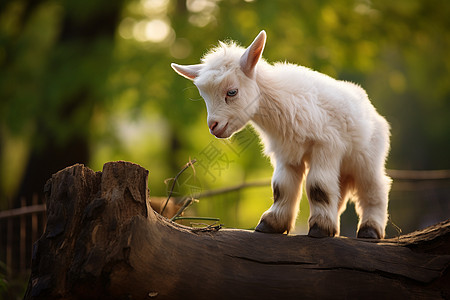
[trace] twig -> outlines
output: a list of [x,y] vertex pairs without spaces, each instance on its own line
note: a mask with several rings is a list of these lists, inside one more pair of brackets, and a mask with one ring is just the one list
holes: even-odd
[[182,214],[187,207],[191,205],[194,201],[198,201],[198,200],[191,197],[191,198],[186,199],[183,205],[177,212],[170,220],[173,221],[178,218],[178,216]]
[[185,164],[185,165],[178,173],[175,177],[174,179],[166,201],[165,202],[164,206],[161,212],[161,216],[162,215],[172,195],[174,188],[179,176],[188,168],[191,166],[193,166],[193,164],[197,162],[196,159],[192,159],[194,160],[189,160],[189,162]]
[[177,217],[176,220],[200,220],[211,221],[215,221],[217,222],[221,220],[219,218],[203,217]]
[[225,188],[212,190],[197,194],[195,198],[204,198],[211,197],[216,195],[223,194],[236,191],[239,190],[252,187],[261,187],[270,186],[271,182],[270,180],[260,180],[262,181],[257,181],[245,183]]
[[389,214],[388,219],[388,221],[393,225],[396,230],[398,235],[397,234],[397,238],[398,242],[400,242],[400,238],[402,233],[402,229],[393,222],[391,217]]
[[193,227],[192,232],[205,232],[218,231],[223,228],[221,227],[224,225],[220,224],[216,225],[217,223],[216,221],[216,223],[209,225],[205,227],[199,228],[194,228]]

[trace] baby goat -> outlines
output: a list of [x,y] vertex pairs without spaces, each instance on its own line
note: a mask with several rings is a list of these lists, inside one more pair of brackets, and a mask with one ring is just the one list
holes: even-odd
[[309,236],[316,237],[339,235],[339,216],[345,209],[348,198],[352,196],[360,219],[357,236],[361,238],[384,238],[387,219],[388,195],[391,181],[385,172],[385,160],[389,150],[389,126],[386,120],[377,113],[364,90],[359,86],[349,82],[336,80],[328,76],[304,67],[286,63],[270,64],[261,58],[266,39],[266,32],[262,30],[247,50],[232,43],[226,44],[222,43],[203,57],[200,64],[183,66],[175,64],[170,65],[177,73],[193,81],[205,101],[208,115],[207,122],[211,133],[218,138],[227,138],[241,129],[250,121],[259,133],[265,148],[265,154],[269,156],[274,167],[272,185],[274,201],[272,206],[263,214],[255,231],[271,233],[282,233],[291,231],[294,227],[302,191],[302,182],[306,176],[306,190],[310,205]]

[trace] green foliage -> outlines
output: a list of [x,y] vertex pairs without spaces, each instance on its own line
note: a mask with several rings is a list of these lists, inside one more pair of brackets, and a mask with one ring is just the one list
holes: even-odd
[[[13,168],[18,181],[29,151],[51,140],[63,144],[77,135],[89,140],[91,155],[90,166],[98,171],[106,161],[122,159],[138,163],[150,170],[151,195],[165,195],[164,179],[173,177],[190,158],[203,159],[207,167],[196,166],[195,182],[190,185],[203,189],[226,186],[248,180],[270,177],[272,171],[268,159],[260,155],[261,146],[250,128],[236,135],[231,143],[215,140],[207,131],[205,106],[192,83],[174,73],[170,67],[171,62],[183,64],[197,63],[204,52],[220,40],[234,39],[246,46],[262,28],[269,34],[264,56],[270,61],[287,61],[301,64],[340,79],[357,82],[367,90],[375,106],[392,123],[392,149],[388,165],[393,168],[408,169],[449,169],[450,103],[450,30],[450,1],[390,0],[305,1],[177,0],[128,0],[123,5],[114,40],[80,38],[61,44],[62,29],[68,16],[80,22],[93,19],[111,2],[97,1],[48,1],[31,4],[26,1],[5,1],[0,12],[0,154],[2,161],[14,162],[15,167],[0,165],[3,194],[12,195],[17,184],[7,180]],[[271,200],[270,189],[245,192],[218,200],[216,210],[203,203],[196,205],[201,215],[218,216],[236,226],[251,227]],[[212,145],[220,150],[221,165],[213,164],[204,157],[204,151]],[[9,160],[18,139],[23,141],[17,154],[21,159]],[[235,196],[247,200],[234,203],[229,200]],[[243,140],[253,140],[247,145],[239,144]],[[71,111],[66,116],[60,111]],[[242,208],[235,214],[237,206]]]
[[28,278],[25,276],[15,275],[17,276],[11,276],[11,274],[8,274],[8,271],[4,262],[0,261],[0,299],[9,299],[13,300],[18,299],[22,299],[25,292],[27,286]]

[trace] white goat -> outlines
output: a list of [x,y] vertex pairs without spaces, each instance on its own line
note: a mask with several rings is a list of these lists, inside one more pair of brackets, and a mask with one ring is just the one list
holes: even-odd
[[339,216],[345,210],[347,199],[351,196],[355,200],[357,212],[360,218],[357,237],[362,238],[384,238],[387,219],[388,196],[391,180],[385,173],[385,161],[389,148],[389,126],[386,120],[376,112],[364,90],[359,86],[349,82],[336,80],[328,76],[301,66],[285,63],[270,64],[261,58],[266,39],[266,32],[262,30],[247,50],[232,43],[226,44],[222,43],[203,57],[201,64],[184,66],[172,64],[172,68],[179,74],[193,81],[206,103],[210,132],[218,138],[227,138],[241,129],[250,121],[259,133],[265,148],[265,154],[270,156],[274,169],[272,184],[274,203],[262,216],[255,231],[277,233],[289,232],[294,227],[302,191],[302,183],[306,175],[306,189],[310,205],[309,236],[318,237],[339,235]]

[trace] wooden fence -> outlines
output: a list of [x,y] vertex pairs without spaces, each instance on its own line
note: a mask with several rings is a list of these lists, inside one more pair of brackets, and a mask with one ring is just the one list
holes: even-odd
[[39,197],[36,193],[31,200],[31,205],[27,205],[26,198],[21,198],[21,207],[14,209],[4,211],[0,211],[0,261],[5,263],[7,274],[25,274],[31,267],[31,258],[32,246],[44,232],[46,223],[46,208],[43,197]]
[[[24,274],[29,271],[31,266],[32,246],[35,241],[41,236],[45,229],[46,221],[46,210],[44,198],[34,194],[31,200],[28,200],[31,205],[27,205],[27,199],[21,199],[21,207],[16,209],[0,211],[0,262],[5,262],[8,274]],[[450,200],[447,190],[450,183],[450,170],[424,171],[388,170],[388,174],[394,179],[394,183],[393,190],[400,190],[419,191],[425,187],[427,190],[440,189],[445,186],[445,202]],[[208,197],[250,187],[270,185],[270,180],[260,182],[252,182],[222,189],[205,192],[201,197]]]

